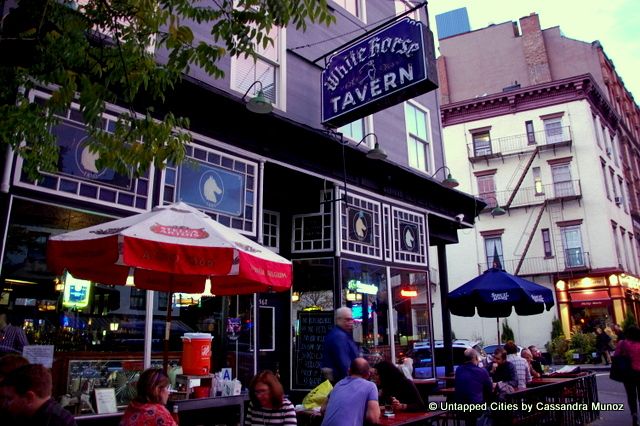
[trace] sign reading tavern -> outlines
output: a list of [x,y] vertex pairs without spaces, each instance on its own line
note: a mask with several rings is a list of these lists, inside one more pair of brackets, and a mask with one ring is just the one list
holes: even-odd
[[331,55],[322,75],[322,123],[339,126],[437,88],[437,77],[433,47],[433,34],[422,23],[408,18],[404,18]]

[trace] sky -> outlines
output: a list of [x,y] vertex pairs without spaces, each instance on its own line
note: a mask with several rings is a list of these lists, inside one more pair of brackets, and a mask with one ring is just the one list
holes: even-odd
[[[514,21],[533,12],[538,13],[542,29],[558,26],[565,37],[587,42],[599,40],[605,52],[624,82],[626,87],[634,96],[636,103],[640,105],[640,0],[609,0],[603,1],[588,0],[429,0],[428,7],[432,29],[435,28],[435,15],[466,6],[472,31],[493,24],[497,24],[509,21]],[[433,35],[438,37],[435,30]]]

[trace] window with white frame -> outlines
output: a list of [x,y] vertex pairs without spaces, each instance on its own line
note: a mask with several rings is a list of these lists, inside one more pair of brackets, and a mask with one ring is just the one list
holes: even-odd
[[561,164],[555,165],[551,167],[554,190],[555,197],[565,197],[575,195],[575,194],[571,178],[570,164],[568,163],[566,164]]
[[607,179],[607,175],[606,166],[605,160],[601,159],[601,169],[603,177],[606,195],[609,200],[611,200],[611,196],[609,187]]
[[569,268],[584,266],[585,264],[584,254],[582,246],[581,233],[580,225],[573,225],[561,227],[561,231],[565,260],[565,266]]
[[596,116],[592,114],[592,118],[594,127],[594,131],[596,138],[597,145],[602,148],[602,144],[601,137],[598,126],[598,121]]
[[619,207],[621,205],[624,211],[626,212],[626,206],[624,190],[623,178],[620,176],[618,176],[618,180],[619,188],[620,189],[618,202],[616,203]]
[[611,146],[613,159],[616,166],[619,165],[618,158],[619,158],[618,154],[617,145],[617,137],[612,134],[611,134],[610,138],[610,142]]
[[564,141],[562,123],[562,117],[556,117],[543,120],[544,127],[546,139],[546,144],[552,144],[562,142]]
[[361,118],[355,121],[338,128],[338,132],[342,133],[346,137],[356,142],[361,141],[365,134],[365,118]]
[[280,213],[266,210],[263,210],[263,245],[268,248],[275,252],[279,252],[279,245]]
[[622,244],[622,248],[624,252],[625,268],[626,272],[631,270],[631,265],[629,257],[629,252],[626,239],[626,231],[624,228],[620,227],[620,236]]
[[[408,0],[394,0],[395,8],[396,15],[400,15],[415,7],[417,5]],[[419,22],[420,18],[419,13],[419,8],[407,15],[407,16]]]
[[[263,95],[275,105],[282,109],[284,106],[284,95],[283,91],[284,83],[284,74],[283,70],[285,57],[284,46],[285,29],[274,26],[269,33],[269,37],[274,41],[265,47],[261,45],[256,47],[256,57],[250,57],[239,56],[232,58],[231,67],[231,84],[232,88],[244,94],[254,82],[260,81],[262,86]],[[248,95],[256,95],[260,89],[260,85],[255,84]]]
[[484,131],[482,132],[476,132],[472,133],[474,156],[478,156],[491,155],[492,153],[490,133],[489,131]]
[[337,4],[346,10],[353,15],[364,21],[364,0],[332,0]]
[[552,248],[550,230],[547,228],[541,230],[543,245],[544,254],[545,258],[549,258],[553,256],[553,252]]
[[500,235],[496,237],[485,237],[484,239],[486,259],[487,261],[487,268],[493,267],[494,259],[496,252],[503,269],[505,260],[504,260],[502,243]]
[[407,131],[407,146],[409,166],[416,169],[427,172],[431,169],[431,159],[430,152],[431,148],[430,139],[429,115],[428,110],[421,108],[414,104],[406,102],[405,105],[405,116]]
[[618,267],[622,267],[622,258],[620,245],[618,239],[617,228],[617,224],[613,223],[612,224],[612,235],[614,242],[615,250],[617,258],[618,266]]

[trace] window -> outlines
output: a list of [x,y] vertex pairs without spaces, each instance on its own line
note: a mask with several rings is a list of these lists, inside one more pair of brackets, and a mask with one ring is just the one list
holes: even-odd
[[533,123],[532,121],[526,121],[525,123],[527,135],[527,141],[529,145],[536,144],[536,140],[535,135]]
[[563,164],[561,165],[556,165],[551,167],[554,189],[555,197],[565,197],[575,195],[571,179],[570,164]]
[[263,245],[268,248],[275,252],[279,252],[279,236],[280,214],[277,212],[275,212],[264,210],[263,217]]
[[629,255],[626,238],[626,231],[625,229],[621,227],[620,230],[620,236],[622,244],[622,248],[624,252],[625,268],[625,270],[630,271],[631,267],[631,264],[629,259]]
[[563,134],[562,121],[561,116],[557,118],[552,118],[543,120],[546,139],[546,144],[552,144],[562,142],[564,139]]
[[487,261],[487,268],[493,267],[494,259],[494,255],[497,253],[501,264],[504,269],[504,262],[503,249],[501,239],[501,237],[484,237],[485,248],[485,252]]
[[353,15],[364,21],[363,5],[361,0],[334,0],[335,3],[339,5]]
[[[284,50],[285,43],[284,39],[285,33],[284,29],[274,26],[268,36],[273,40],[273,44],[269,44],[265,47],[260,46],[256,48],[256,58],[240,56],[232,58],[231,71],[231,87],[244,94],[255,81],[261,81],[264,96],[274,104],[284,110],[284,92],[281,86],[284,86],[284,72],[283,68],[285,55]],[[256,95],[260,85],[255,85],[249,95]]]
[[605,190],[607,198],[611,201],[611,196],[607,179],[606,165],[604,160],[601,160],[601,167],[604,183]]
[[495,182],[495,174],[479,176],[477,176],[478,193],[480,198],[487,203],[487,207],[490,208],[496,207],[497,203],[496,197]]
[[618,159],[619,157],[617,151],[617,140],[616,138],[612,133],[610,137],[610,142],[612,153],[613,159],[616,166],[619,165]]
[[532,172],[534,180],[534,187],[535,195],[537,196],[544,195],[544,188],[542,183],[540,167],[532,167]]
[[596,138],[597,145],[601,148],[602,148],[602,145],[601,136],[599,132],[597,120],[597,117],[594,115],[592,115],[592,118],[594,127],[594,131]]
[[618,195],[615,178],[615,174],[614,170],[610,168],[609,170],[610,174],[610,178],[612,191],[612,194],[614,198],[614,202],[618,197]]
[[365,122],[364,117],[355,121],[345,125],[339,128],[338,131],[342,133],[346,137],[355,141],[360,141],[364,137],[365,131]]
[[611,149],[610,145],[607,144],[608,139],[607,138],[607,132],[605,126],[601,126],[601,132],[602,138],[606,146],[606,153],[610,158],[611,156]]
[[549,229],[542,229],[541,232],[543,243],[543,247],[545,259],[553,256],[550,234],[550,233]]
[[135,310],[144,310],[146,303],[146,290],[141,289],[135,288],[131,288],[130,297],[130,309]]
[[[414,4],[409,0],[394,0],[396,16],[406,12],[412,8],[416,6],[416,4]],[[416,9],[411,13],[407,15],[409,17],[417,21],[420,20],[419,9]]]
[[561,227],[562,242],[565,256],[565,266],[569,268],[584,266],[585,264],[582,246],[580,226],[577,225],[573,226]]
[[407,129],[407,145],[409,166],[416,169],[426,172],[430,171],[430,147],[429,116],[427,111],[422,109],[411,103],[405,103],[405,117]]
[[473,133],[472,136],[473,140],[474,156],[478,156],[489,155],[492,153],[491,144],[490,133],[488,130],[487,132],[477,133]]
[[622,268],[622,258],[620,245],[618,239],[617,229],[617,225],[616,224],[612,224],[612,234],[614,242],[617,259],[618,265],[618,267]]
[[619,206],[622,206],[625,212],[627,211],[626,208],[625,198],[624,193],[624,186],[622,177],[618,176],[618,182],[620,191],[619,194],[620,194],[617,202],[615,203]]

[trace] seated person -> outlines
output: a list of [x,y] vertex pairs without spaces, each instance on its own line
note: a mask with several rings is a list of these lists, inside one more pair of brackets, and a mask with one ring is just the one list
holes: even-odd
[[419,393],[412,380],[408,379],[399,368],[389,361],[382,361],[375,365],[375,369],[377,374],[377,382],[379,389],[379,396],[381,401],[385,404],[392,404],[394,411],[426,411],[426,407]]
[[528,346],[528,348],[532,355],[532,359],[531,364],[534,370],[540,374],[544,374],[544,369],[543,365],[545,365],[545,360],[540,351],[535,345]]
[[49,369],[40,364],[28,364],[17,368],[10,372],[0,384],[0,399],[2,399],[2,406],[3,424],[26,425],[69,426],[77,426],[73,415],[52,398],[52,377]]
[[380,417],[380,409],[378,401],[378,391],[376,385],[368,380],[370,376],[370,368],[368,362],[363,358],[356,358],[351,363],[348,372],[348,376],[338,382],[323,405],[321,411],[324,415],[322,426],[358,426],[367,423],[378,424]]
[[[490,377],[486,369],[479,367],[480,357],[477,351],[472,348],[467,348],[464,353],[464,363],[457,368],[455,374],[455,393],[454,398],[456,402],[471,404],[480,404],[491,399],[493,389],[493,385]],[[465,426],[476,425],[478,419],[483,413],[478,410],[470,410],[466,412],[459,413],[465,422]]]
[[531,351],[528,349],[523,349],[521,353],[521,357],[526,360],[529,366],[529,368],[530,374],[532,378],[538,378],[542,375],[533,367],[533,357]]
[[137,394],[136,398],[130,402],[125,411],[119,426],[142,426],[153,425],[178,426],[165,406],[169,396],[169,392],[168,388],[170,384],[169,378],[161,369],[149,368],[142,373],[139,378],[136,386]]
[[518,382],[517,373],[515,367],[511,362],[507,361],[507,354],[505,348],[497,348],[493,355],[493,362],[490,367],[489,372],[493,382],[497,385],[493,387],[500,388],[503,384],[509,386],[514,389],[517,388]]
[[478,366],[480,361],[478,352],[472,348],[467,348],[464,353],[465,362],[456,369],[455,378],[455,399],[457,402],[470,403],[482,403],[490,398],[493,388],[492,382],[487,370]]

